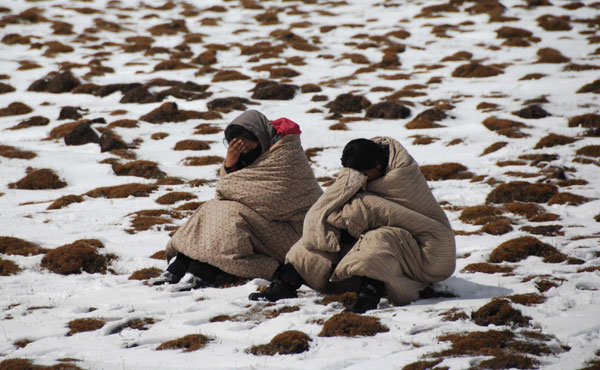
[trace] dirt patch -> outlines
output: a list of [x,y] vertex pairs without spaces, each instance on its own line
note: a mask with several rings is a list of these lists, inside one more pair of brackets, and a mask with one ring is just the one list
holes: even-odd
[[145,318],[143,319],[132,319],[112,329],[109,333],[109,335],[121,333],[124,329],[142,330],[140,331],[148,330],[150,325],[154,324],[155,320],[151,318]]
[[0,156],[7,158],[25,159],[28,160],[33,158],[37,156],[37,154],[33,152],[21,150],[12,146],[2,145],[0,145]]
[[502,69],[492,66],[488,66],[475,62],[470,62],[472,63],[462,65],[456,68],[452,73],[452,77],[467,78],[481,78],[495,76],[503,73]]
[[518,262],[530,256],[542,257],[544,263],[560,263],[566,260],[567,256],[559,252],[557,249],[550,245],[542,242],[535,237],[525,236],[503,242],[491,252],[488,261],[492,263],[511,262]]
[[47,252],[47,250],[38,246],[38,245],[16,237],[0,236],[0,253],[10,255],[18,255],[27,256],[43,254]]
[[284,84],[280,84],[274,81],[261,81],[256,84],[254,88],[249,91],[253,91],[252,97],[253,99],[266,100],[289,100],[293,99],[296,93],[297,89],[296,85]]
[[424,165],[420,166],[420,171],[424,176],[426,180],[431,181],[436,181],[458,179],[469,179],[473,177],[473,173],[467,171],[466,167],[458,163],[451,162],[438,165]]
[[53,272],[64,275],[79,274],[83,272],[92,273],[106,273],[109,263],[118,257],[112,254],[102,255],[97,252],[97,248],[103,248],[102,243],[97,240],[91,239],[82,239],[49,251],[46,254],[42,260],[41,266]]
[[265,355],[272,356],[276,354],[284,355],[287,354],[296,354],[308,351],[311,339],[308,335],[302,332],[294,330],[286,331],[277,335],[267,344],[254,346],[248,349],[247,352],[256,355]]
[[501,149],[505,147],[508,143],[509,142],[496,142],[489,146],[485,149],[484,150],[480,156],[484,156],[488,154],[492,153]]
[[14,262],[9,260],[4,260],[0,258],[0,276],[7,276],[14,275],[20,272],[21,268]]
[[158,346],[155,350],[176,350],[183,349],[183,352],[190,352],[198,350],[204,347],[211,339],[201,334],[192,334],[173,340],[165,342]]
[[51,205],[47,207],[47,210],[51,210],[60,209],[68,206],[71,204],[76,203],[80,203],[84,201],[84,197],[77,195],[66,195],[54,201]]
[[535,63],[548,63],[553,64],[566,63],[570,61],[570,58],[563,56],[560,51],[552,48],[543,48],[537,51],[538,59]]
[[535,293],[527,293],[525,294],[517,294],[505,297],[514,303],[515,303],[527,306],[532,306],[546,302],[546,297],[542,295]]
[[546,203],[550,198],[558,193],[558,189],[554,184],[531,183],[523,181],[517,181],[499,185],[489,193],[486,199],[486,203],[507,203],[516,201],[523,202]]
[[68,323],[70,330],[66,335],[71,336],[78,333],[98,330],[105,325],[105,321],[100,319],[90,318],[79,319],[73,320]]
[[520,122],[506,119],[501,119],[494,117],[489,117],[482,122],[483,125],[490,130],[495,132],[501,135],[511,138],[519,138],[528,137],[529,135],[520,131],[521,128],[525,128],[529,127]]
[[96,188],[84,194],[93,198],[103,197],[108,198],[126,198],[130,196],[139,197],[148,197],[150,193],[155,192],[159,187],[155,185],[132,183],[128,184],[113,186]]
[[151,268],[146,268],[139,270],[136,271],[129,276],[128,280],[147,280],[156,277],[160,276],[162,274],[163,270],[158,268],[153,267]]
[[367,108],[366,113],[366,117],[372,118],[395,119],[402,119],[407,118],[410,114],[410,109],[402,104],[395,102],[389,101],[372,105]]
[[591,200],[586,197],[566,192],[562,192],[554,195],[549,199],[547,203],[548,205],[559,204],[564,204],[577,206],[585,203]]
[[20,102],[12,102],[14,103],[10,103],[7,107],[3,108],[0,109],[0,117],[13,116],[18,115],[22,115],[30,113],[33,111],[29,106]]
[[463,272],[477,272],[489,274],[501,273],[505,274],[509,274],[513,272],[513,268],[509,266],[501,266],[493,264],[485,263],[474,263],[468,265],[464,267]]
[[570,144],[579,140],[571,137],[551,133],[546,136],[540,139],[533,149],[540,149],[544,148]]
[[518,111],[512,112],[513,114],[526,119],[539,119],[551,116],[551,114],[544,110],[541,106],[537,105],[530,105]]
[[168,102],[163,104],[159,107],[153,110],[147,114],[140,117],[140,120],[152,123],[158,124],[166,122],[182,122],[191,119],[201,119],[207,116],[201,112],[194,111],[180,110],[175,102]]
[[212,142],[206,141],[202,141],[198,140],[188,139],[189,140],[184,140],[177,143],[176,144],[174,148],[175,151],[182,151],[186,150],[199,151],[206,150],[210,149],[210,143]]
[[507,300],[498,298],[494,298],[494,299],[471,314],[471,319],[478,325],[483,326],[487,326],[491,324],[498,325],[496,326],[508,325],[512,327],[517,326],[528,326],[531,318],[522,315],[520,311],[513,308]]
[[331,113],[337,113],[341,114],[348,113],[360,113],[362,110],[371,106],[371,102],[363,96],[348,93],[339,95],[331,102],[325,105],[326,108],[329,108]]
[[50,169],[42,169],[36,170],[32,169],[28,169],[28,174],[23,178],[15,183],[9,184],[9,188],[16,189],[37,190],[58,189],[66,187],[67,183],[63,181]]
[[58,93],[70,92],[82,83],[68,70],[60,72],[51,72],[44,77],[34,82],[28,87],[27,91]]
[[123,164],[125,165],[116,162],[112,165],[112,169],[117,176],[133,176],[145,178],[150,179],[162,179],[166,177],[166,174],[158,168],[158,164],[155,162],[143,160],[139,160]]
[[367,336],[372,336],[382,332],[389,332],[388,328],[380,324],[379,319],[375,317],[365,316],[352,313],[340,313],[333,316],[324,323],[323,328],[319,335],[321,337],[346,336],[344,337]]
[[157,203],[165,205],[168,204],[173,204],[179,202],[179,201],[195,199],[197,198],[197,196],[191,193],[187,192],[172,192],[163,195],[156,200]]

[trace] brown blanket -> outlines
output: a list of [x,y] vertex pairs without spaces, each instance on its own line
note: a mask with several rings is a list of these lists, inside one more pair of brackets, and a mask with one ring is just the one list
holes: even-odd
[[280,140],[248,167],[228,174],[222,168],[221,177],[216,188],[216,197],[202,205],[184,225],[173,235],[166,248],[167,259],[172,258],[178,251],[189,257],[215,266],[230,274],[241,277],[270,279],[290,248],[301,237],[302,223],[306,212],[322,193],[321,189],[312,171],[302,148],[299,135],[289,135]]
[[[350,169],[343,169],[335,182],[312,207],[306,215],[302,238],[292,248],[286,257],[286,261],[293,264],[310,287],[323,291],[329,281],[337,281],[356,276],[365,276],[385,282],[388,296],[394,304],[401,305],[417,299],[418,293],[430,283],[447,279],[455,270],[455,240],[449,221],[431,192],[417,164],[400,143],[390,137],[373,138],[389,149],[389,161],[387,171],[384,176],[368,183],[367,191],[359,191],[366,177],[360,172]],[[358,240],[354,245],[345,246],[340,243],[339,229],[345,229]]]

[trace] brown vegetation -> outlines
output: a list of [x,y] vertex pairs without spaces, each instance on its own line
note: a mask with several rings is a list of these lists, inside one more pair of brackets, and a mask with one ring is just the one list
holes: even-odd
[[375,317],[364,316],[352,313],[340,313],[333,316],[324,323],[322,331],[318,335],[322,337],[343,336],[349,337],[362,336],[372,336],[382,332],[389,332],[388,328],[380,324],[379,319]]
[[563,193],[558,193],[553,196],[548,200],[547,204],[550,205],[556,204],[579,205],[585,203],[589,201],[589,199],[583,196],[565,192],[561,192]]
[[498,218],[502,214],[501,210],[493,206],[487,205],[479,205],[465,208],[461,213],[459,217],[461,221],[466,223],[478,225],[482,225],[490,221]]
[[41,266],[53,272],[64,275],[79,274],[83,272],[92,273],[106,273],[109,263],[117,257],[113,254],[101,255],[96,250],[103,247],[102,243],[97,240],[89,239],[82,239],[49,251],[48,251],[42,260]]
[[467,78],[482,78],[494,76],[498,75],[503,73],[502,69],[492,66],[488,66],[475,62],[471,62],[471,63],[459,66],[452,73],[452,77]]
[[139,160],[123,164],[116,162],[112,164],[112,168],[114,172],[117,176],[133,176],[145,178],[150,179],[161,179],[166,177],[166,174],[158,168],[158,164],[155,162],[143,160]]
[[61,93],[70,92],[82,83],[68,70],[60,72],[51,72],[43,78],[32,83],[27,90],[30,91],[40,92]]
[[348,307],[356,301],[357,297],[357,292],[346,292],[338,294],[332,294],[326,295],[321,299],[315,302],[322,305],[327,305],[333,302],[341,303],[344,307]]
[[511,138],[521,138],[529,136],[529,135],[520,131],[521,128],[526,128],[526,125],[520,122],[515,121],[506,119],[499,119],[495,117],[490,117],[486,119],[481,123],[487,128],[499,134]]
[[4,145],[0,145],[0,156],[7,158],[25,159],[28,160],[33,158],[37,156],[37,154],[33,152],[29,151],[21,150],[12,146]]
[[529,219],[533,217],[542,213],[544,209],[538,205],[534,203],[510,202],[504,204],[503,207],[506,211],[519,215],[523,216]]
[[146,268],[139,270],[136,271],[130,275],[128,279],[131,280],[147,280],[156,277],[160,276],[163,271],[163,270],[153,267],[151,268]]
[[588,145],[577,150],[576,153],[578,155],[591,157],[600,158],[600,145]]
[[445,164],[433,165],[424,165],[420,166],[420,170],[424,176],[426,180],[431,181],[449,180],[456,179],[468,179],[473,177],[473,174],[467,170],[467,168],[461,164],[457,163],[443,163]]
[[30,107],[23,103],[19,102],[12,102],[14,103],[10,103],[7,107],[3,108],[0,109],[0,117],[13,116],[18,115],[22,115],[27,114],[33,111]]
[[297,86],[288,84],[280,83],[273,81],[261,81],[256,84],[256,86],[251,90],[253,93],[251,97],[254,99],[265,100],[289,100],[293,99],[296,93]]
[[165,342],[159,345],[155,350],[172,350],[183,349],[183,352],[191,352],[203,348],[210,339],[202,334],[192,334],[173,340]]
[[579,140],[574,138],[566,136],[551,133],[546,136],[540,139],[536,145],[535,145],[534,149],[539,149],[561,145],[568,145]]
[[10,260],[5,260],[1,258],[0,259],[0,276],[7,276],[14,275],[20,272],[21,268],[14,262]]
[[51,205],[47,207],[47,210],[51,210],[60,209],[66,207],[71,204],[75,203],[79,203],[84,201],[84,197],[77,195],[66,195],[54,201]]
[[108,198],[126,198],[130,196],[139,197],[147,197],[151,193],[157,190],[159,186],[146,184],[132,183],[133,184],[128,184],[98,188],[88,191],[85,195],[89,196],[93,198],[103,197]]
[[181,141],[180,141],[175,145],[174,150],[179,151],[190,150],[197,151],[206,150],[210,149],[210,141],[204,141],[198,140],[189,139]]
[[90,318],[84,318],[82,319],[76,319],[69,322],[68,326],[71,330],[65,335],[70,336],[78,333],[98,330],[105,325],[105,321],[100,319]]
[[43,254],[47,252],[47,250],[40,247],[38,245],[19,238],[6,236],[0,236],[0,253],[10,255],[19,255],[26,256]]
[[537,51],[538,59],[535,63],[552,63],[550,64],[566,63],[570,61],[570,58],[563,56],[558,50],[551,48],[543,48]]
[[505,142],[496,142],[489,146],[484,150],[480,156],[484,156],[488,154],[492,153],[501,149],[507,145],[509,143]]
[[538,119],[547,117],[552,115],[545,110],[540,106],[535,104],[526,107],[520,110],[511,113],[522,118],[529,119]]
[[159,197],[156,201],[157,203],[166,205],[167,204],[173,204],[179,202],[179,201],[195,199],[197,198],[197,196],[191,193],[187,192],[170,192]]
[[399,103],[391,101],[371,105],[367,108],[366,113],[366,117],[372,118],[395,119],[402,119],[408,117],[410,114],[410,109],[403,105]]
[[499,298],[494,298],[488,303],[472,313],[471,318],[477,325],[486,326],[493,324],[499,326],[505,325],[516,326],[527,326],[531,318],[522,315],[520,311],[512,307],[507,300]]
[[338,95],[332,102],[325,105],[325,107],[330,109],[330,112],[342,114],[347,113],[358,113],[362,111],[362,110],[371,106],[371,102],[363,96],[355,95],[349,93]]
[[309,343],[311,339],[308,335],[302,332],[294,330],[290,330],[281,333],[277,335],[267,344],[254,346],[248,349],[247,352],[257,355],[266,355],[271,356],[277,354],[283,355],[288,354],[296,354],[304,352],[308,350],[310,346]]
[[109,333],[109,335],[116,334],[120,333],[127,328],[135,330],[140,330],[144,331],[149,329],[148,325],[151,325],[155,323],[155,320],[151,318],[145,318],[143,319],[132,319],[112,329]]
[[9,187],[15,189],[39,190],[58,189],[66,187],[67,183],[63,181],[50,169],[40,169],[38,170],[30,169],[25,177],[15,183],[9,184]]
[[538,24],[539,26],[547,31],[566,31],[571,30],[571,26],[569,22],[569,16],[560,16],[560,17],[547,14],[537,18]]
[[566,260],[567,256],[561,253],[550,245],[542,242],[535,237],[525,236],[503,242],[492,251],[488,260],[493,263],[508,262],[517,262],[532,256],[542,257],[544,262],[549,263],[559,263]]
[[194,111],[180,110],[175,102],[168,102],[140,117],[140,120],[152,123],[158,124],[166,122],[182,122],[191,119],[201,119],[205,118],[208,119],[208,117],[205,113]]
[[545,203],[553,196],[559,192],[556,186],[552,184],[532,183],[521,181],[517,181],[499,185],[489,193],[486,199],[486,203],[505,203],[517,201],[526,202]]
[[40,126],[44,126],[48,125],[50,121],[48,118],[41,116],[33,116],[22,121],[18,124],[10,128],[10,130],[16,130],[23,129],[31,127]]
[[502,266],[486,263],[473,263],[464,267],[463,272],[477,272],[489,274],[502,273],[507,274],[513,272],[513,268],[509,266]]
[[189,166],[204,166],[218,164],[223,163],[224,159],[223,157],[217,156],[205,156],[201,157],[188,157],[183,160],[184,161],[184,165]]
[[546,297],[542,295],[535,293],[528,293],[524,294],[517,294],[505,297],[514,303],[520,304],[522,305],[531,306],[543,303],[546,301]]

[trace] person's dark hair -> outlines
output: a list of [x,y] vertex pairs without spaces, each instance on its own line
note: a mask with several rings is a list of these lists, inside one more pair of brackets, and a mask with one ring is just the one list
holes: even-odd
[[375,168],[378,163],[382,166],[382,171],[385,171],[387,164],[387,156],[385,150],[378,144],[371,140],[361,138],[350,141],[343,150],[341,161],[343,167],[351,168],[360,171],[369,170]]
[[235,138],[242,138],[256,142],[259,142],[258,138],[251,132],[243,127],[239,125],[231,124],[226,127],[224,134],[225,136],[225,140],[229,143]]

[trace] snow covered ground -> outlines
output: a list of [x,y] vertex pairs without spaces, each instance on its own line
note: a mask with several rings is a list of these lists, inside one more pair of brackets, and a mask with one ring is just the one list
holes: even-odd
[[[4,0],[0,6],[0,107],[0,264],[0,339],[0,369],[21,358],[46,367],[57,363],[87,369],[401,369],[420,360],[422,368],[463,369],[480,366],[496,355],[481,351],[436,355],[452,346],[443,335],[509,330],[521,339],[543,334],[548,351],[515,351],[542,369],[580,369],[600,362],[600,166],[598,133],[600,104],[600,2],[555,0],[450,1],[222,1],[32,1]],[[457,235],[457,267],[455,275],[433,288],[453,296],[422,299],[402,308],[383,303],[367,316],[377,317],[390,331],[363,337],[320,337],[324,321],[343,310],[341,303],[317,304],[322,295],[303,286],[299,299],[267,304],[248,301],[247,295],[268,282],[257,278],[239,286],[175,293],[164,287],[148,287],[143,280],[128,279],[134,272],[149,268],[165,269],[166,261],[150,257],[164,248],[172,231],[190,216],[194,203],[212,199],[219,164],[188,166],[188,157],[225,156],[221,130],[202,131],[202,123],[222,130],[241,111],[211,109],[216,98],[246,98],[246,109],[258,109],[271,119],[287,117],[301,124],[303,148],[313,149],[314,172],[324,183],[339,170],[341,150],[349,139],[386,135],[399,139],[422,166],[458,163],[467,168],[428,181],[437,199],[442,203]],[[193,101],[171,95],[159,102],[125,104],[123,85],[111,94],[74,93],[73,86],[59,93],[29,91],[31,84],[60,69],[69,70],[81,85],[145,84],[156,78],[204,85],[194,93],[211,93]],[[115,255],[107,273],[60,275],[41,266],[44,253],[28,255],[7,248],[10,238],[20,238],[49,251],[82,239],[96,239],[104,245],[98,253]],[[501,202],[486,204],[500,213],[495,218],[474,222],[464,212],[483,205],[494,188],[516,181],[551,185],[560,198],[537,200],[537,215],[524,216]],[[106,121],[90,124],[99,137],[108,126],[130,149],[101,152],[99,144],[69,145],[54,129],[66,123],[100,118]],[[489,263],[491,254],[500,244],[526,236],[533,237],[562,253],[562,262],[552,263],[533,250],[515,262]],[[325,105],[348,93],[366,98],[372,105],[396,100],[411,110],[409,118],[367,118],[367,107],[335,112]],[[531,318],[526,326],[478,325],[471,315],[496,297],[509,297],[510,307]],[[268,343],[276,334],[295,329],[311,336],[310,349],[300,354],[260,356],[245,352],[251,346]],[[14,187],[33,169],[51,169],[66,184],[63,188],[33,190]],[[196,111],[199,118],[156,124],[139,119],[167,102],[175,102],[180,110]],[[261,79],[298,86],[292,100],[269,100],[251,97]],[[148,195],[111,198],[91,195],[96,188],[133,183],[157,185]],[[203,348],[190,352],[156,349],[161,343],[191,334],[203,334],[211,339]],[[154,161],[165,176],[117,176],[115,169],[134,160]],[[132,224],[140,210],[168,210],[161,223],[144,230]],[[102,320],[101,328],[67,336],[70,321],[88,318]],[[187,139],[208,141],[208,150],[175,150],[177,143]],[[425,111],[440,127],[411,129],[416,117]],[[79,201],[57,209],[47,209],[55,200],[68,195],[82,196]],[[35,116],[48,117],[49,123],[15,129],[16,124]],[[190,198],[171,204],[156,200],[173,192],[186,192]],[[82,118],[58,119],[64,106],[79,107]],[[223,71],[236,71],[246,76],[220,82]],[[142,328],[122,326],[137,318],[145,322]],[[165,84],[148,88],[150,95],[166,90]],[[514,298],[524,294],[539,300],[533,303]],[[36,153],[34,158],[15,154],[14,150]],[[482,271],[493,267],[507,268],[502,272]],[[19,272],[8,274],[8,266],[18,266]],[[17,101],[31,108],[19,112]],[[446,167],[429,167],[439,175]],[[469,77],[484,70],[488,77]],[[464,314],[448,320],[449,312]]]

